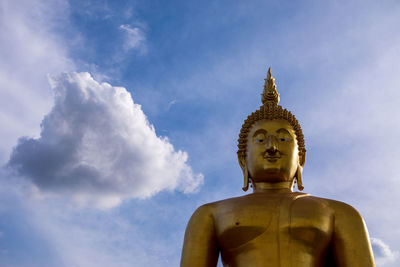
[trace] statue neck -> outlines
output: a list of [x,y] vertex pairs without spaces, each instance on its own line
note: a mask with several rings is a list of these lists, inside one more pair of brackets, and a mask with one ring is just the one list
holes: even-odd
[[293,192],[294,180],[293,180],[289,182],[280,182],[274,183],[262,182],[258,182],[253,184],[253,193],[289,193]]

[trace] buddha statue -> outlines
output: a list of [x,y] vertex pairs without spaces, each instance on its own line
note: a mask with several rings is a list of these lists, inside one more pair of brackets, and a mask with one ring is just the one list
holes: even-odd
[[244,192],[251,185],[253,192],[246,195],[206,204],[196,210],[188,223],[185,235],[181,260],[181,267],[216,267],[220,254],[223,266],[236,267],[309,267],[325,266],[368,267],[375,266],[367,230],[361,215],[352,207],[342,202],[312,196],[308,194],[292,191],[296,183],[299,190],[303,191],[302,174],[306,153],[304,138],[301,127],[292,113],[278,105],[279,98],[274,79],[269,68],[262,96],[262,106],[245,120],[239,135],[238,146],[238,160],[244,176]]

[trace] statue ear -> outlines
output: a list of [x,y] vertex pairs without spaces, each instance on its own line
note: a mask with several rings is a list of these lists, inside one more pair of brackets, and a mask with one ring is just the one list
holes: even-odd
[[244,182],[244,184],[242,188],[243,191],[247,191],[249,186],[249,175],[246,162],[244,157],[242,157],[238,155],[238,161],[241,168],[243,172]]
[[244,157],[238,155],[238,161],[240,166],[242,170],[244,169],[246,165],[246,161]]
[[299,164],[302,166],[300,167],[304,167],[306,158],[306,156],[305,152],[300,156],[299,157]]
[[297,182],[297,186],[300,192],[301,191],[305,188],[304,187],[302,181],[302,174],[303,168],[305,164],[305,152],[300,155],[299,158],[299,164],[296,171],[295,178]]
[[305,188],[304,187],[302,181],[302,175],[303,167],[299,165],[297,169],[295,177],[297,178],[295,178],[297,181],[297,186],[300,192],[301,191]]

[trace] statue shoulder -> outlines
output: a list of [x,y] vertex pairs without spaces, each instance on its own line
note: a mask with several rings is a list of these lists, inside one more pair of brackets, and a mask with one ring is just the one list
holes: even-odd
[[334,210],[336,214],[350,215],[355,216],[361,216],[359,212],[352,206],[346,203],[340,201],[328,199],[324,199],[329,206]]
[[215,207],[214,203],[208,203],[203,205],[202,205],[196,209],[192,215],[190,220],[192,221],[194,220],[196,221],[201,220],[205,220],[213,217]]
[[218,211],[221,207],[230,206],[236,204],[242,200],[245,196],[240,196],[242,197],[237,197],[221,200],[204,204],[197,208],[194,214],[204,215],[209,214],[213,214]]
[[334,214],[335,218],[335,220],[339,222],[343,220],[346,221],[350,220],[354,223],[363,223],[361,214],[352,206],[346,203],[340,201],[329,199],[311,196],[307,197],[310,198],[314,200],[322,203],[331,209]]
[[241,205],[243,201],[243,199],[247,196],[242,196],[240,197],[236,197],[217,201],[209,203],[204,204],[197,208],[193,214],[191,218],[191,220],[205,220],[208,218],[214,218],[218,213],[227,209],[237,207]]

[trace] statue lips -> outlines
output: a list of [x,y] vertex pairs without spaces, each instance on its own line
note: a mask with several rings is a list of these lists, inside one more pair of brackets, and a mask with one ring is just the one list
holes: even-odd
[[278,159],[282,158],[281,157],[273,156],[266,156],[268,157],[263,157],[269,162],[274,163],[278,161]]
[[273,163],[279,161],[277,160],[281,158],[282,157],[274,156],[266,156],[268,157],[264,157],[267,161]]

